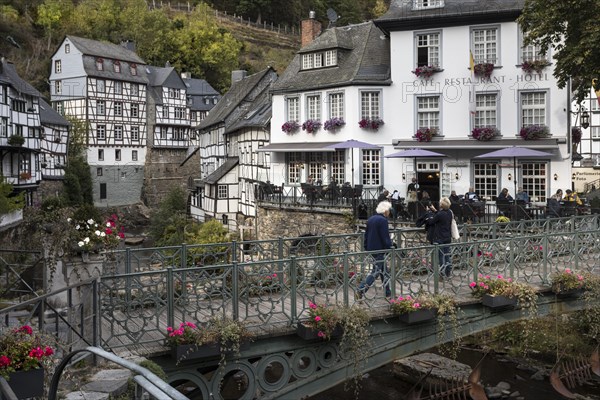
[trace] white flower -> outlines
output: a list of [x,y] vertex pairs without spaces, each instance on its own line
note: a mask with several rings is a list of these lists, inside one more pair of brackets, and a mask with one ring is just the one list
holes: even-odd
[[100,231],[98,230],[97,230],[94,232],[96,236],[102,236]]
[[106,233],[105,232],[101,232],[100,236],[103,237],[107,236],[106,235]]
[[75,229],[78,230],[80,229],[80,225],[78,225],[80,224],[76,225]]
[[69,217],[68,219],[67,217],[67,221],[70,222],[73,220]]
[[110,222],[106,222],[106,227],[111,227],[111,226]]
[[94,220],[92,219],[90,219],[86,222],[91,225],[94,224]]
[[79,241],[78,244],[79,247],[83,247],[84,246],[84,242],[83,241]]
[[90,238],[89,237],[85,237],[83,241],[87,244],[90,242]]

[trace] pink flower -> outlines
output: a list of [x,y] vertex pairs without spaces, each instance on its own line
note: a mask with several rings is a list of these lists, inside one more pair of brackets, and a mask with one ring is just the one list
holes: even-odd
[[276,278],[277,276],[276,272],[275,274],[274,272],[272,275],[273,278]]
[[23,326],[16,331],[19,332],[25,332],[30,335],[34,332],[33,331],[31,327],[27,325],[25,325]]
[[313,319],[317,322],[318,322],[322,320],[323,319],[319,316],[317,316]]
[[109,228],[108,227],[105,231],[106,235],[111,235],[113,233],[111,229]]
[[317,336],[321,338],[325,337],[325,333],[321,331],[319,331],[317,335],[319,335]]
[[468,285],[472,288],[473,288],[477,286],[477,283],[473,281]]
[[54,354],[54,350],[51,347],[47,346],[46,347],[44,351],[45,356],[49,356],[53,354]]
[[29,357],[34,358],[41,359],[44,355],[44,351],[40,348],[42,347],[38,347],[30,350],[29,355]]
[[503,276],[502,275],[498,275],[497,278],[499,279],[503,279]]
[[490,275],[486,275],[485,278],[486,279],[491,279]]
[[413,306],[413,308],[420,308],[420,304],[418,303],[414,303]]
[[573,273],[572,272],[570,268],[566,268],[565,271],[565,273],[569,274]]
[[194,323],[190,322],[187,322],[186,321],[185,326],[189,327],[193,329],[196,329],[197,327]]
[[401,296],[397,298],[399,299],[397,300],[401,301],[404,301],[405,299]]
[[317,307],[317,305],[315,303],[309,302],[309,307],[312,309],[316,309]]
[[584,279],[582,275],[578,275],[577,277],[579,281],[583,281],[583,279]]
[[173,330],[173,328],[169,326],[168,328],[167,326],[167,332],[172,332]]

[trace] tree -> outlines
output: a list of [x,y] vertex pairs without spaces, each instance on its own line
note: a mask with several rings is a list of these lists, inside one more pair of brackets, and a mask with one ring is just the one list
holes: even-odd
[[17,194],[13,192],[13,186],[5,181],[4,177],[0,175],[0,220],[2,215],[9,213],[15,210],[22,209],[24,205],[24,192],[19,193]]
[[66,204],[73,206],[77,206],[85,204],[93,204],[93,186],[90,167],[85,158],[87,132],[85,123],[77,118],[66,116],[71,125],[69,133],[67,165],[65,169],[65,178],[64,183]]
[[600,77],[600,53],[595,48],[600,41],[600,28],[595,17],[595,11],[598,5],[598,0],[526,0],[522,15],[517,19],[525,33],[525,44],[539,44],[545,53],[551,48],[555,62],[554,74],[559,88],[563,88],[571,81],[575,100],[579,103],[588,95],[592,80]]
[[184,241],[184,234],[186,223],[187,206],[186,201],[186,192],[181,188],[176,185],[160,203],[157,209],[150,215],[150,236],[155,239],[157,245],[161,246],[176,245],[180,244]]
[[36,22],[40,25],[43,26],[46,31],[48,37],[47,50],[50,50],[52,34],[53,30],[59,26],[63,18],[67,17],[73,9],[73,6],[71,0],[47,0],[38,7],[37,13],[38,13]]

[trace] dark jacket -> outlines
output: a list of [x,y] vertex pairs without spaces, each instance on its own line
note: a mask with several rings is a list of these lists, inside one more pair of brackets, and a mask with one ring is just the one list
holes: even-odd
[[451,222],[453,217],[451,211],[442,209],[435,213],[433,217],[427,220],[427,224],[433,227],[433,232],[432,237],[434,243],[451,243]]
[[364,239],[364,247],[366,251],[389,249],[393,246],[390,237],[388,220],[383,214],[376,214],[367,219],[366,229]]

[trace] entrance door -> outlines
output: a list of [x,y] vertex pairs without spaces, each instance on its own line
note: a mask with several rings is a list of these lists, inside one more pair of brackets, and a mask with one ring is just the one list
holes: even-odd
[[440,196],[440,171],[426,171],[428,172],[419,171],[418,180],[421,197],[423,197],[423,192],[427,192],[431,201],[435,203],[439,202]]

